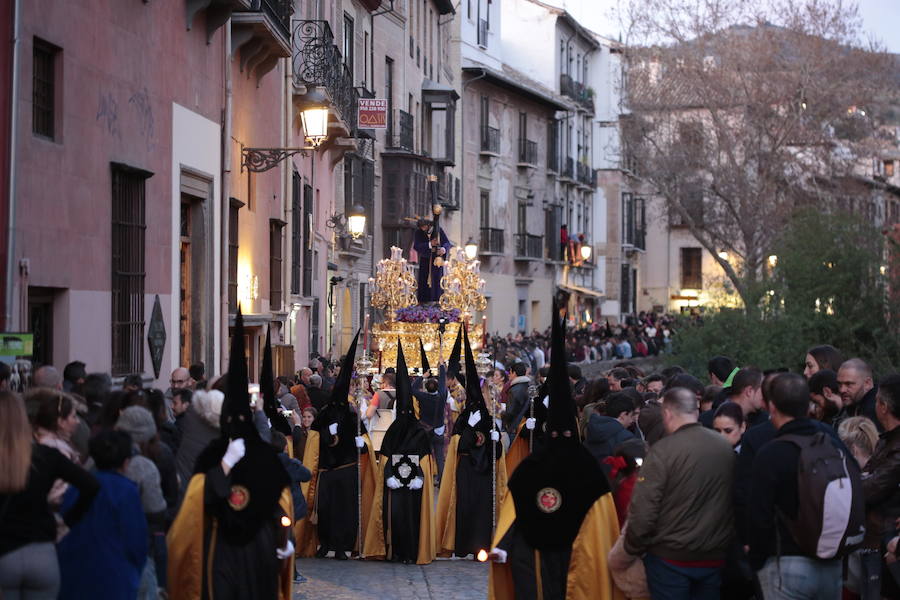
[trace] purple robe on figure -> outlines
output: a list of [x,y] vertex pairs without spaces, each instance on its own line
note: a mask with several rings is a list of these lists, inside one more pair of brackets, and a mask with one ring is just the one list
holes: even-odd
[[[443,272],[443,268],[433,266],[433,256],[430,243],[431,229],[427,232],[417,228],[414,232],[413,242],[412,246],[418,257],[419,264],[417,297],[419,304],[438,301],[442,293],[440,282]],[[446,260],[449,256],[451,245],[443,230],[439,228],[440,247],[446,251],[442,258]]]

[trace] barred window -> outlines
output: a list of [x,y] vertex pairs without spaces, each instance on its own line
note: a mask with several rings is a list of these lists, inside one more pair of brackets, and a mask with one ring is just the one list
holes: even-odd
[[239,210],[245,204],[234,197],[230,198],[228,232],[228,257],[229,261],[228,266],[228,309],[230,313],[236,313],[238,302],[238,262],[239,240]]
[[275,219],[270,219],[270,311],[280,311],[282,307],[283,296],[282,271],[283,256],[282,251],[282,232],[285,222]]
[[55,138],[55,83],[56,75],[55,70],[56,56],[60,49],[39,39],[34,38],[33,46],[32,115],[33,133],[50,138]]
[[112,237],[111,241],[112,267],[111,293],[112,307],[112,375],[143,373],[145,254],[145,182],[152,173],[119,164],[112,163]]

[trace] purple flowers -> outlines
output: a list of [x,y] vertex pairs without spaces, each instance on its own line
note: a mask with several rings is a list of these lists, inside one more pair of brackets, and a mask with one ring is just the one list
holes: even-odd
[[454,309],[446,312],[435,305],[421,306],[423,305],[414,305],[405,308],[397,309],[395,313],[397,321],[411,323],[438,323],[441,318],[445,318],[449,322],[458,322],[460,317],[460,309]]

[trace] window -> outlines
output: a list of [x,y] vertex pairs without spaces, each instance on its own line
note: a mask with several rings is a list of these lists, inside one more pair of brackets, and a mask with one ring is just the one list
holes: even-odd
[[681,289],[702,289],[702,248],[681,248]]
[[520,234],[527,234],[527,203],[519,201],[517,208],[517,232]]
[[33,42],[33,87],[32,91],[33,111],[33,133],[49,138],[54,138],[56,133],[56,60],[59,49],[46,42],[35,38]]
[[238,262],[239,240],[239,210],[245,204],[236,198],[230,198],[228,230],[228,249],[229,253],[228,258],[228,309],[230,313],[235,313],[237,308],[238,300]]
[[486,228],[490,227],[490,192],[486,190],[482,190],[480,194],[480,209],[481,227]]
[[311,185],[305,184],[303,188],[303,212],[302,225],[303,237],[305,241],[303,248],[303,274],[302,291],[304,297],[312,297],[312,287],[314,263],[313,256],[313,243],[314,215],[313,206],[314,202],[313,189]]
[[282,235],[285,222],[277,219],[270,219],[270,311],[280,311],[282,308],[283,288],[282,283],[282,265],[283,261],[282,248]]
[[888,178],[893,177],[895,172],[894,167],[894,160],[885,160],[883,164],[884,164],[884,176]]
[[354,23],[352,18],[345,13],[343,23],[343,50],[344,64],[352,75],[354,72]]
[[136,374],[143,372],[145,253],[145,182],[151,173],[114,163],[112,169],[111,301],[112,305],[112,375]]
[[386,146],[393,146],[394,134],[393,109],[393,70],[394,62],[390,57],[385,57],[385,95],[387,102],[387,115]]
[[299,295],[301,291],[302,272],[303,236],[304,216],[302,210],[302,179],[298,171],[293,171],[292,179],[291,238],[291,295]]
[[[364,37],[363,60],[364,58],[362,83],[364,88],[369,89],[369,49],[370,43],[368,30],[364,33]],[[372,78],[374,81],[374,76]]]

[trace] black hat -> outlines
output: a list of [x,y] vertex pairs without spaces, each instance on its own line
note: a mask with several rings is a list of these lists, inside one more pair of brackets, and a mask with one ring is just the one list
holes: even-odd
[[267,331],[260,376],[260,392],[263,399],[264,410],[267,417],[271,423],[272,427],[286,436],[291,435],[292,429],[286,418],[279,409],[274,384],[275,380],[273,370],[273,366],[270,335],[270,327],[267,327]]
[[252,411],[250,404],[248,371],[245,354],[244,332],[242,312],[239,304],[233,329],[226,385],[226,390],[220,417],[220,428],[222,433],[230,439],[243,438],[260,438],[254,425]]
[[466,375],[465,379],[466,401],[465,407],[460,413],[454,426],[453,434],[459,434],[467,426],[469,414],[480,410],[482,417],[474,428],[479,431],[486,433],[492,429],[492,419],[483,396],[480,379],[475,363],[466,328],[463,332],[463,338],[465,354]]
[[421,337],[419,339],[420,358],[421,366],[421,372],[423,375],[430,370],[430,365],[428,359]]
[[578,440],[575,407],[565,369],[566,363],[563,335],[559,312],[554,301],[553,306],[550,374],[547,382],[549,390],[549,404],[546,443],[520,463],[509,480],[509,489],[515,505],[517,531],[521,531],[528,544],[540,550],[571,548],[587,513],[597,499],[610,491],[609,483],[599,464]]
[[450,353],[447,365],[447,378],[455,378],[460,372],[460,355],[462,348],[462,337],[464,324],[460,323],[454,343]]
[[395,389],[395,397],[396,417],[385,433],[379,452],[383,455],[388,456],[394,454],[416,454],[420,456],[430,453],[430,442],[424,430],[420,426],[414,412],[413,399],[410,380],[402,345],[398,338],[398,350]]
[[354,370],[354,365],[358,341],[361,330],[358,330],[344,358],[339,375],[333,387],[330,402],[331,404],[348,406],[348,400],[350,389],[351,378]]

